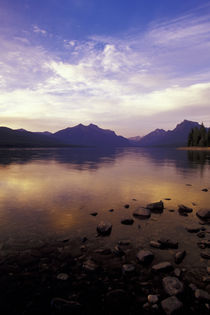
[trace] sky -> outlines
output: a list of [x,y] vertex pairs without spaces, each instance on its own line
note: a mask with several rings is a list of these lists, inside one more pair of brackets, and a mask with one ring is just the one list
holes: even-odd
[[172,129],[180,122],[185,119],[201,122],[210,127],[210,1],[198,0],[72,0],[0,0],[0,125],[15,129],[22,128],[33,131],[55,131],[82,123],[86,125],[93,123],[105,129],[111,129],[126,137],[144,135],[157,128]]

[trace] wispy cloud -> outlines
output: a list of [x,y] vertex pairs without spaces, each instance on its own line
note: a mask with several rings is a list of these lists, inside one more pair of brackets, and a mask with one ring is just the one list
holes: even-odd
[[[0,83],[1,87],[0,104],[1,117],[11,117],[12,126],[16,117],[19,123],[21,116],[24,121],[35,117],[39,120],[43,120],[43,124],[50,120],[50,129],[52,121],[69,122],[96,122],[103,126],[116,128],[121,134],[130,135],[145,132],[145,126],[141,128],[140,121],[163,113],[165,117],[175,111],[186,114],[186,109],[201,106],[208,108],[208,102],[210,95],[210,63],[209,59],[210,49],[210,16],[206,14],[201,18],[197,17],[191,14],[172,20],[153,23],[143,33],[137,30],[118,37],[103,37],[94,36],[84,41],[78,41],[66,38],[63,42],[63,47],[66,51],[64,59],[40,46],[28,45],[27,41],[16,38],[16,41],[2,40],[3,45],[0,54],[1,60]],[[47,35],[46,31],[34,26],[33,31],[42,35]],[[151,129],[157,126],[153,122],[146,129]],[[123,122],[120,127],[118,121]],[[43,129],[47,129],[46,125]]]

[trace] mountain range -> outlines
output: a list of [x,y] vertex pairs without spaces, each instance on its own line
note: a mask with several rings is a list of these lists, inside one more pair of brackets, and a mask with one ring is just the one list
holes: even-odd
[[0,147],[58,147],[81,146],[104,147],[116,147],[137,146],[148,147],[165,146],[169,147],[186,146],[188,136],[192,128],[196,127],[200,127],[200,123],[185,120],[177,125],[175,129],[166,131],[162,129],[157,129],[148,134],[143,137],[133,137],[128,139],[124,137],[116,135],[115,131],[100,128],[96,125],[90,124],[87,126],[81,124],[58,131],[54,133],[47,132],[32,132],[22,129],[15,130],[5,127],[0,127]]

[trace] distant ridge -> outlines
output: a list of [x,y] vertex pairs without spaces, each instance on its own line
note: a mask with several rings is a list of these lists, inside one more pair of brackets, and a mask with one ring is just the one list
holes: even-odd
[[193,127],[198,127],[198,129],[201,125],[199,123],[187,120],[185,120],[179,124],[174,128],[176,129],[166,131],[162,129],[157,129],[146,135],[139,140],[136,144],[138,146],[150,147],[159,146],[176,147],[183,146],[187,146],[187,144],[188,136]]
[[59,140],[67,144],[73,144],[91,146],[128,146],[130,145],[129,140],[121,136],[116,135],[114,131],[109,130],[100,128],[96,125],[92,124],[87,125],[89,126],[82,125],[84,124],[79,124],[79,125],[61,130],[55,133],[54,132],[54,137]]

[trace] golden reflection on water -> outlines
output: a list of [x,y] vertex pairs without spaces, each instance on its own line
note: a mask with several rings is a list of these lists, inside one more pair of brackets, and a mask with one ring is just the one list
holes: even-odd
[[[95,226],[100,219],[111,220],[117,227],[119,232],[122,228],[119,223],[122,216],[131,215],[133,210],[138,206],[144,206],[148,203],[171,197],[172,201],[164,201],[167,209],[177,209],[177,205],[181,203],[192,207],[192,202],[196,203],[198,207],[209,207],[210,197],[210,192],[201,192],[201,188],[209,188],[210,169],[208,161],[204,164],[195,163],[187,156],[187,152],[176,152],[175,150],[171,153],[133,149],[101,153],[84,151],[72,150],[49,152],[47,156],[43,156],[43,152],[30,155],[30,152],[19,152],[14,162],[10,151],[9,163],[5,163],[7,155],[4,151],[4,158],[0,168],[0,231],[1,238],[28,236],[32,231],[40,237],[49,234],[69,233],[75,236],[90,233],[95,233]],[[171,218],[166,212],[162,217],[162,224],[157,223],[155,228],[157,233]],[[131,206],[128,212],[122,206],[128,202]],[[100,214],[94,219],[89,213],[96,211]],[[111,207],[117,210],[111,215],[108,211]],[[179,217],[176,217],[177,222],[181,222]],[[193,186],[186,186],[189,182]],[[136,202],[131,200],[137,198]]]

